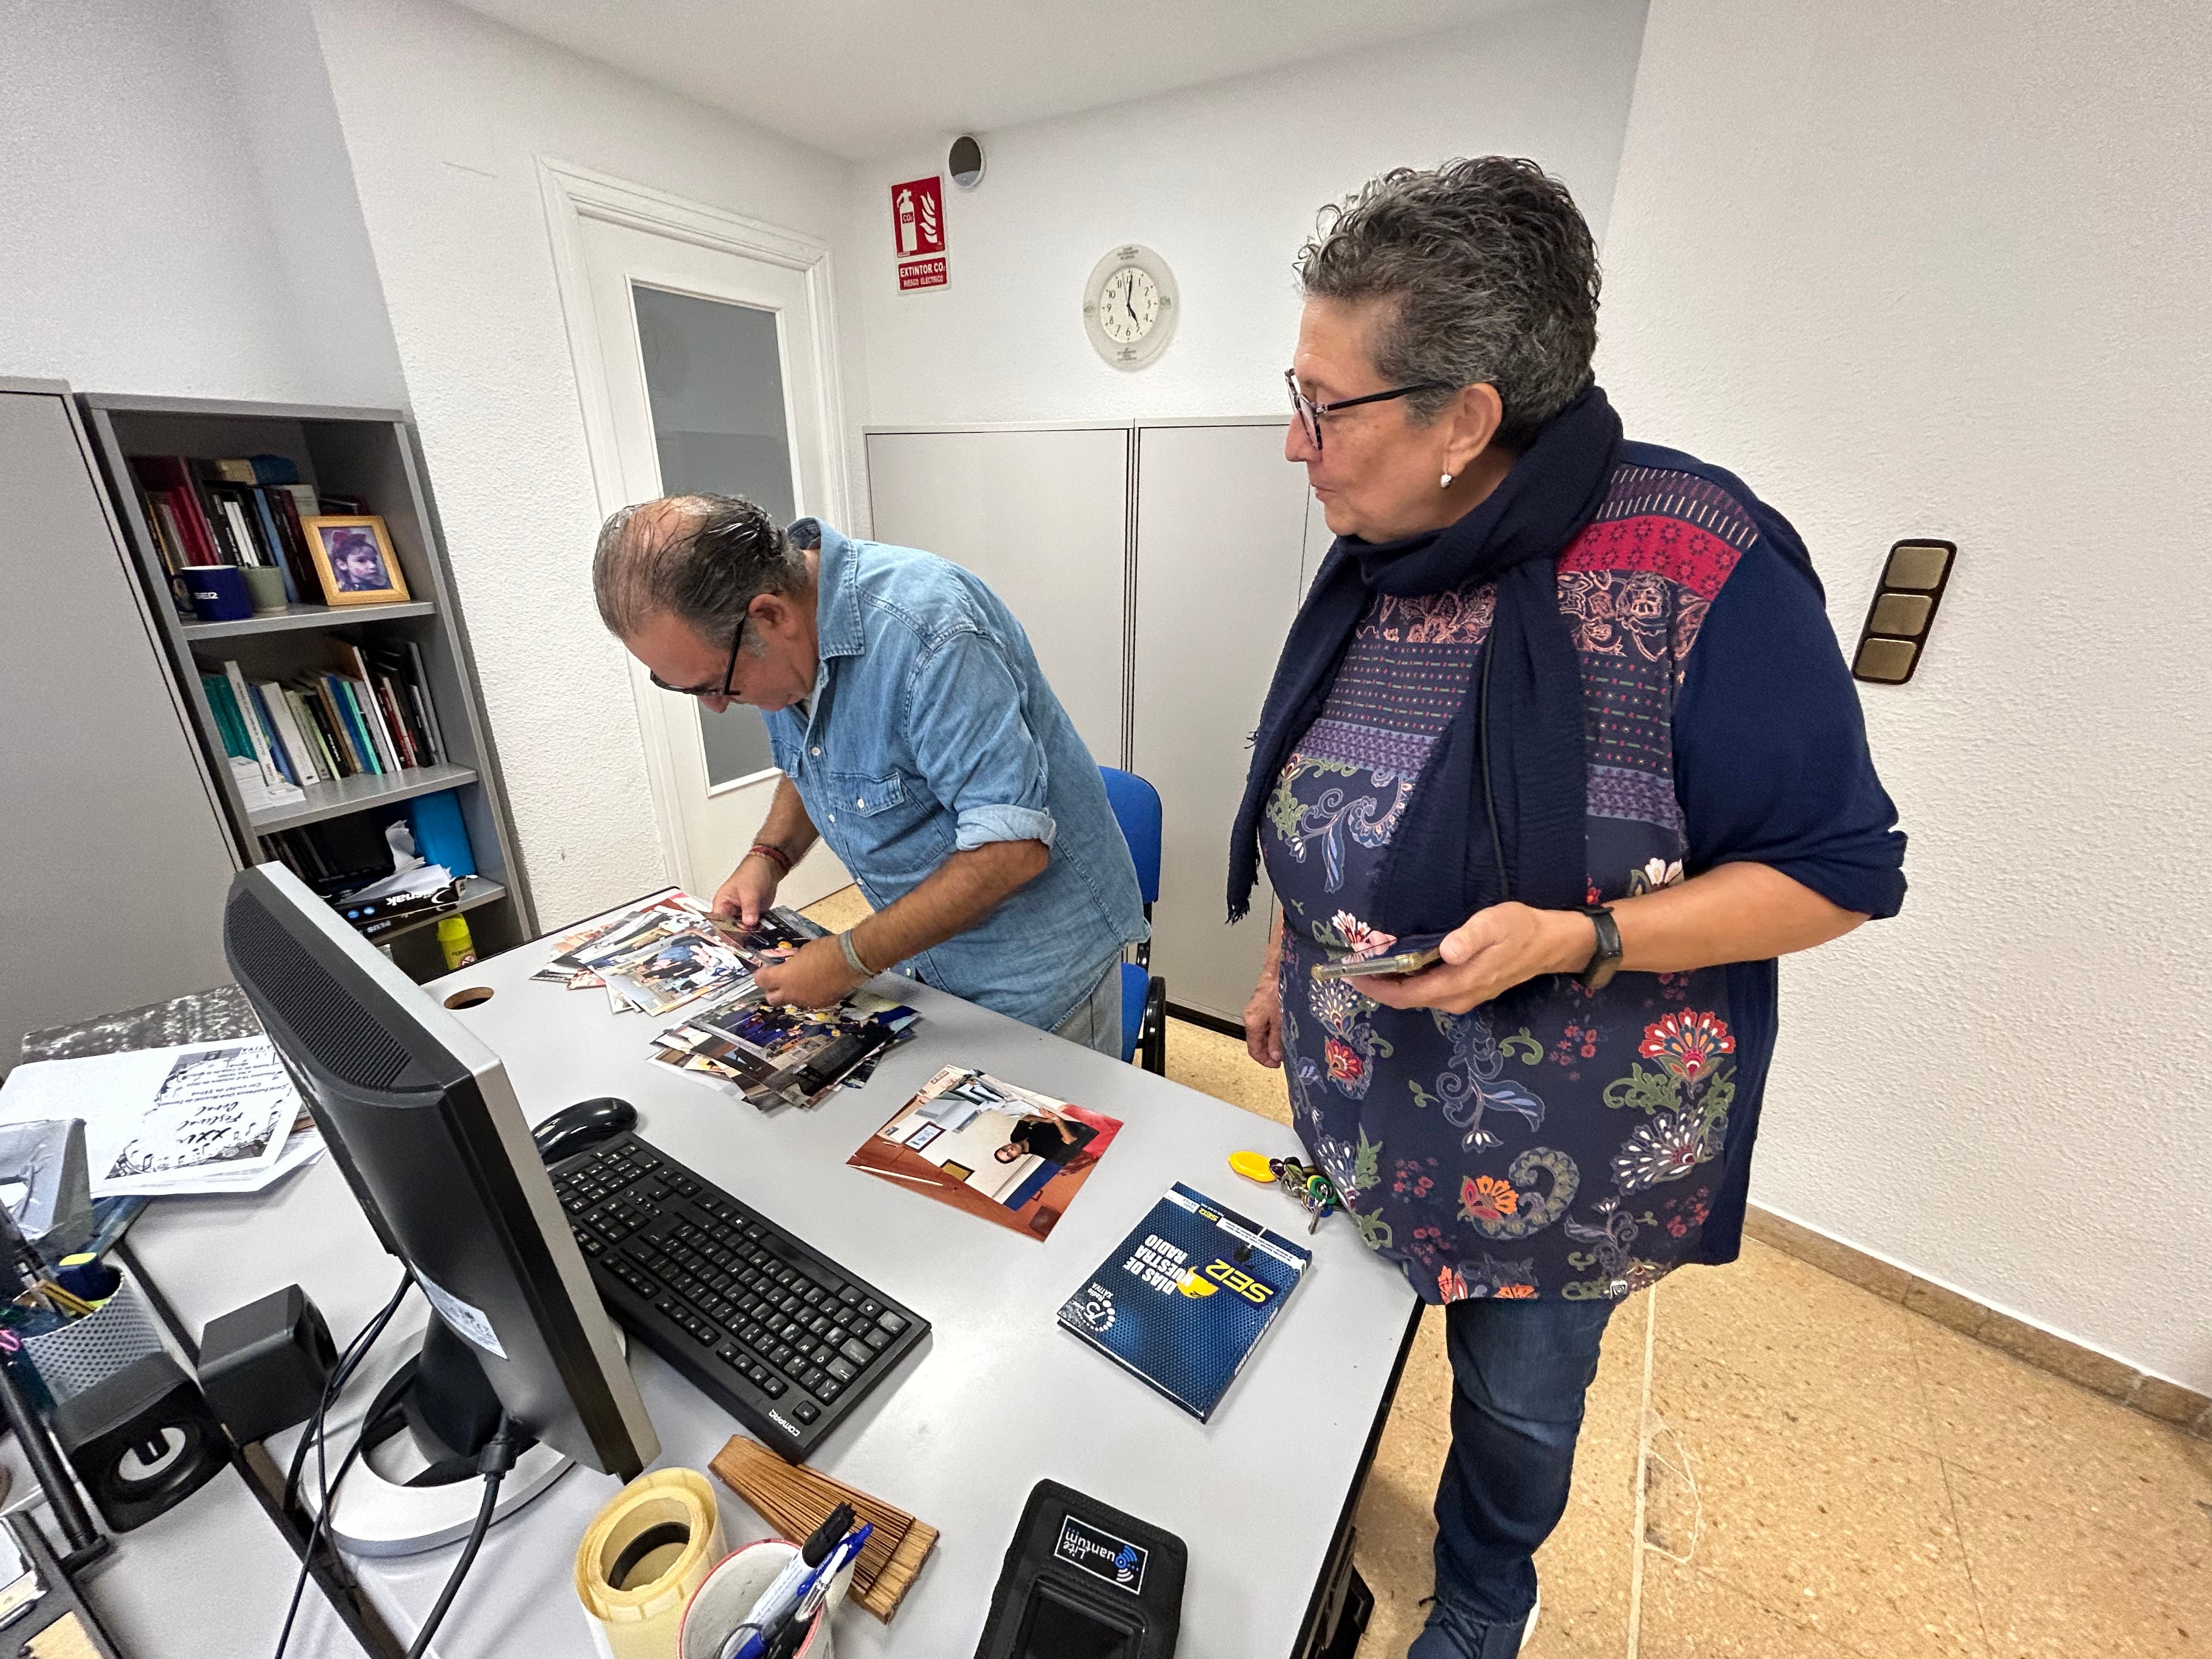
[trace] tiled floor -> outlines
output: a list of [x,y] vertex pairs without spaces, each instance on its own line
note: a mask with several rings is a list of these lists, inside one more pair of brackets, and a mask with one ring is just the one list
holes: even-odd
[[[2194,1439],[1753,1241],[1732,1267],[1684,1269],[1620,1309],[1610,1327],[1589,1410],[1568,1515],[1538,1559],[1545,1611],[1528,1658],[1804,1659],[2212,1655],[2212,1443]],[[1431,1585],[1429,1505],[1446,1444],[1449,1382],[1437,1313],[1425,1322],[1358,1516],[1357,1561],[1378,1601],[1360,1659],[1396,1659],[1419,1629]],[[1288,1120],[1279,1075],[1252,1064],[1237,1041],[1176,1022],[1167,1042],[1170,1077],[1280,1121]]]
[[[1592,1392],[1568,1514],[1538,1559],[1545,1610],[1528,1659],[1795,1659],[2212,1656],[2212,1447],[1753,1241],[1735,1266],[1681,1270],[1615,1314]],[[1359,1659],[1397,1659],[1419,1627],[1431,1585],[1429,1505],[1446,1445],[1449,1377],[1434,1311],[1424,1322],[1357,1518],[1358,1566],[1378,1601]],[[1176,1021],[1167,1041],[1171,1078],[1279,1121],[1288,1121],[1280,1075],[1251,1063],[1239,1042]],[[837,896],[812,912],[826,923],[848,927],[862,913]]]

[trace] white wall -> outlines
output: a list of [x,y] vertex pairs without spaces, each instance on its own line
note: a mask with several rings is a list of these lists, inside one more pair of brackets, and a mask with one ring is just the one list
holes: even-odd
[[320,61],[303,13],[270,0],[137,0],[88,8],[0,0],[0,37],[7,40],[6,93],[0,105],[0,374],[62,377],[80,389],[286,401],[400,406],[405,399]]
[[2212,176],[2203,91],[2212,82],[2212,15],[2190,0],[2056,4],[1896,0],[1654,0],[1613,214],[1601,372],[1634,434],[1686,447],[1736,471],[1801,528],[1825,576],[1838,634],[1854,641],[1884,550],[1899,537],[1936,534],[1960,544],[1956,573],[1916,680],[1863,691],[1876,757],[1911,836],[1906,912],[1784,968],[1784,1026],[1754,1181],[1755,1200],[2187,1386],[2212,1390],[2212,1152],[2205,940],[2212,933],[2203,668],[2212,624],[2206,410],[2212,407],[2212,243],[2203,227]]
[[[889,185],[942,168],[942,144],[858,168],[857,239],[873,422],[1272,415],[1279,406],[1299,309],[1290,264],[1321,206],[1394,165],[1430,166],[1453,155],[1498,152],[1530,155],[1566,180],[1601,236],[1637,61],[1644,0],[1573,0],[1407,43],[985,135],[988,172],[973,193],[946,185],[951,284],[944,289],[899,294],[894,273]],[[1183,308],[1174,340],[1153,367],[1133,374],[1107,366],[1089,346],[1080,315],[1083,287],[1096,261],[1117,242],[1148,244],[1175,270]]]
[[[589,555],[599,520],[535,162],[544,154],[829,240],[846,227],[851,197],[848,166],[437,0],[313,0],[369,230],[436,495],[536,904],[549,926],[664,881],[635,708],[619,647],[600,628],[589,592]],[[848,351],[859,335],[848,313],[842,325]]]

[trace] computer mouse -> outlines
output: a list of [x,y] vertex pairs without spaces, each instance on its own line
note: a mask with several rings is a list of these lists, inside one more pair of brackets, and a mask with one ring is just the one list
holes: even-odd
[[533,1139],[545,1164],[553,1165],[635,1127],[639,1118],[636,1108],[626,1100],[610,1097],[584,1100],[552,1114],[533,1128]]

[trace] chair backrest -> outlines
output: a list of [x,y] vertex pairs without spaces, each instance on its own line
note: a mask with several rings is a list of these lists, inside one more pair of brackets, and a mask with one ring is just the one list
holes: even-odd
[[1131,852],[1144,902],[1148,905],[1158,902],[1162,838],[1162,804],[1155,787],[1139,775],[1103,765],[1100,771],[1112,810]]

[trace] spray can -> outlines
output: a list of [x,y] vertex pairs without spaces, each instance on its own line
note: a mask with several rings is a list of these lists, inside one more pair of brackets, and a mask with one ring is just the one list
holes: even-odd
[[477,959],[477,953],[465,917],[456,915],[441,920],[437,927],[437,938],[447,969],[455,969],[474,963]]

